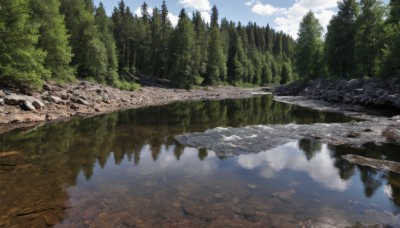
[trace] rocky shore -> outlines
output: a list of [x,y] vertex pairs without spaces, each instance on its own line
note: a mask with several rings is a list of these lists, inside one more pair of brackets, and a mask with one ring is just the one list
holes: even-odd
[[277,86],[273,91],[274,94],[280,96],[302,96],[311,99],[321,100],[345,104],[367,106],[391,109],[400,112],[400,80],[392,79],[383,81],[374,79],[354,79],[350,80],[317,80],[306,83],[298,82],[286,85]]
[[86,81],[79,81],[63,85],[58,85],[54,83],[50,83],[45,85],[42,91],[30,92],[11,91],[0,87],[0,134],[16,128],[35,125],[47,122],[64,120],[76,117],[87,117],[115,111],[135,108],[153,105],[158,105],[176,101],[190,100],[213,99],[243,98],[252,96],[256,89],[246,89],[231,87],[207,87],[188,90],[169,88],[166,86],[146,86],[142,87],[136,91],[125,91],[113,88],[108,86]]

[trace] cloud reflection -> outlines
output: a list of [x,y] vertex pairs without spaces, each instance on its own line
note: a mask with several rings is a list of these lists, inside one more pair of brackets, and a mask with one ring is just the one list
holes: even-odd
[[242,167],[250,170],[260,168],[260,175],[266,178],[272,178],[279,172],[285,170],[299,171],[307,173],[313,180],[321,184],[325,187],[334,190],[343,191],[349,188],[350,182],[341,179],[337,169],[334,165],[335,159],[331,157],[327,145],[323,145],[320,151],[310,159],[308,160],[299,147],[297,142],[292,142],[279,147],[254,155],[255,154],[247,155],[240,155],[237,159],[238,164]]

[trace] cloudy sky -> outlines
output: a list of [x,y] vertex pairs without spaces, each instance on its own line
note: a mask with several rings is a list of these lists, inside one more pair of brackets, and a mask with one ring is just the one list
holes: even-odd
[[[209,20],[210,11],[213,5],[217,6],[220,12],[220,18],[226,17],[228,20],[239,21],[245,24],[251,21],[264,26],[268,24],[277,30],[280,30],[291,35],[296,38],[299,25],[302,18],[309,10],[313,10],[320,22],[325,28],[332,16],[336,13],[337,7],[337,0],[167,0],[168,8],[170,12],[170,18],[174,25],[177,23],[179,11],[183,6],[189,12],[196,10],[200,11],[205,20]],[[118,4],[119,0],[94,0],[96,4],[102,1],[110,15],[114,7]],[[139,7],[143,2],[143,0],[125,0],[125,4],[131,7],[132,11],[140,13]],[[147,0],[149,7],[156,7],[160,8],[162,0]],[[384,0],[385,3],[390,0]]]

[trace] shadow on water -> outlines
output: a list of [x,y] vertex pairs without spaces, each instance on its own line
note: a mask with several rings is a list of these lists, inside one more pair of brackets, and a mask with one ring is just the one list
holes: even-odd
[[[172,138],[178,134],[203,131],[217,127],[297,123],[301,124],[341,122],[351,121],[348,117],[333,113],[320,112],[273,101],[272,96],[259,96],[251,99],[185,102],[113,113],[87,119],[53,124],[25,131],[17,130],[0,136],[0,152],[16,151],[13,155],[0,157],[0,225],[41,226],[51,225],[64,226],[90,225],[107,226],[136,225],[151,226],[163,224],[185,226],[194,225],[203,226],[210,224],[217,226],[226,226],[230,223],[248,226],[276,223],[281,224],[296,224],[320,212],[312,211],[302,212],[305,204],[316,197],[306,192],[316,192],[321,196],[332,194],[347,200],[343,195],[343,189],[321,188],[324,184],[310,171],[319,164],[312,165],[316,158],[333,163],[330,175],[338,176],[338,182],[346,182],[359,177],[363,187],[353,185],[345,189],[350,195],[364,202],[376,195],[387,200],[381,205],[386,211],[397,212],[400,190],[398,174],[383,172],[351,164],[341,159],[341,155],[349,153],[398,161],[399,146],[385,145],[380,147],[368,146],[366,150],[359,150],[343,147],[332,147],[304,140],[275,149],[282,155],[286,154],[304,161],[300,169],[294,161],[281,170],[273,165],[282,164],[273,150],[262,153],[221,160],[210,150],[187,148],[175,142]],[[269,181],[255,169],[268,167],[277,175],[269,177]],[[268,159],[260,166],[249,168],[256,158],[262,161],[258,155]],[[390,197],[382,193],[383,189],[390,189]],[[327,199],[326,205],[336,205]],[[357,208],[354,204],[349,210]],[[297,192],[292,199],[293,191]],[[326,209],[328,214],[333,212]]]

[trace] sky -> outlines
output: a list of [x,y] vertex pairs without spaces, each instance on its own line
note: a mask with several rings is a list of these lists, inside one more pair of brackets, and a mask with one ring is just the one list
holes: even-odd
[[[259,25],[264,26],[269,25],[278,31],[282,31],[296,38],[300,22],[304,15],[310,10],[314,12],[321,24],[325,29],[333,15],[337,12],[337,0],[166,0],[169,12],[169,17],[173,25],[177,25],[179,11],[184,8],[190,13],[196,10],[200,11],[204,20],[209,21],[212,6],[216,5],[219,11],[220,19],[225,17],[229,20],[246,24],[250,21],[255,22]],[[109,15],[111,15],[114,7],[118,5],[119,0],[93,0],[97,6],[100,1],[104,4]],[[135,13],[140,14],[140,7],[143,3],[143,0],[124,0],[125,4],[131,8]],[[161,8],[162,0],[147,0],[146,2],[152,10],[153,7]],[[390,0],[383,0],[386,3]]]

